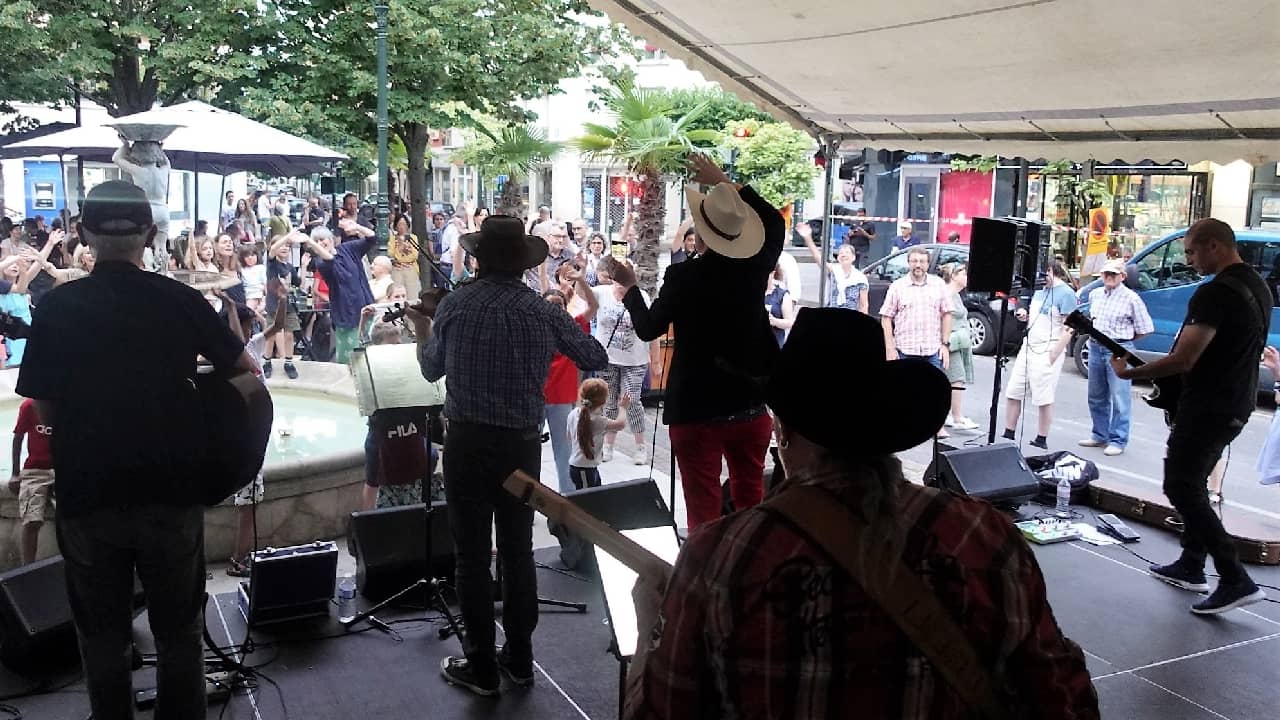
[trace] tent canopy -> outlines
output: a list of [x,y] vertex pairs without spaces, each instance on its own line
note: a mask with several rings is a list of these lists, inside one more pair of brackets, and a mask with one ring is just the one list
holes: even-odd
[[1280,160],[1280,4],[1272,0],[1240,0],[1218,4],[1192,0],[946,0],[867,0],[853,4],[839,0],[589,0],[592,5],[642,38],[777,117],[817,136],[830,136],[846,147],[1073,160],[1186,162],[1246,160],[1255,164]]
[[[114,119],[110,123],[165,124],[182,125],[165,140],[163,146],[174,169],[207,172],[224,175],[240,171],[254,171],[282,177],[305,175],[326,170],[330,163],[347,159],[346,155],[231,112],[218,109],[204,103],[194,101]],[[109,161],[121,142],[116,129],[104,125],[79,127],[0,147],[0,157],[30,157],[44,155],[76,155],[86,160]]]

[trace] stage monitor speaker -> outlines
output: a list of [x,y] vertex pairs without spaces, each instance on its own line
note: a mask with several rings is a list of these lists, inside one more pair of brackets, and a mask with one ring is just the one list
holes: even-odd
[[[565,497],[579,507],[618,531],[639,530],[671,525],[671,516],[656,484],[647,478],[619,483],[614,483],[567,493]],[[550,529],[560,542],[561,547],[560,560],[569,569],[596,574],[596,564],[591,544],[560,526],[551,525]]]
[[1022,228],[1018,223],[1003,219],[977,217],[973,218],[968,263],[968,290],[977,292],[1008,293],[1012,291],[1012,281],[1015,271],[1015,251],[1021,238]]
[[1040,485],[1036,475],[1031,471],[1016,445],[1004,442],[990,445],[949,450],[940,453],[937,480],[940,487],[957,493],[987,500],[994,503],[1016,505],[1031,499],[1039,493]]
[[65,568],[62,556],[57,555],[0,574],[0,661],[17,672],[25,673],[75,662],[77,647],[72,615],[66,588]]
[[431,503],[430,520],[431,534],[429,548],[426,533],[428,518],[425,503],[352,513],[348,535],[349,551],[357,562],[356,583],[360,595],[373,602],[380,602],[425,577],[451,580],[456,570],[446,502]]

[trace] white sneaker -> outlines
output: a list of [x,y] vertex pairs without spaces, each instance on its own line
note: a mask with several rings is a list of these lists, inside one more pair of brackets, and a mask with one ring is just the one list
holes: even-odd
[[605,444],[602,455],[601,462],[610,462],[613,458],[613,446],[610,444]]
[[1112,445],[1108,445],[1104,451],[1104,455],[1109,456],[1117,456],[1123,454],[1124,448],[1118,446]]
[[969,431],[979,429],[980,425],[967,417],[963,417],[958,420],[955,420],[951,426],[958,430]]
[[1093,439],[1086,439],[1078,441],[1078,445],[1081,447],[1094,448],[1106,446],[1106,443],[1102,441]]
[[647,450],[644,448],[638,448],[634,454],[632,459],[634,465],[644,465],[649,463]]
[[945,427],[951,428],[956,426],[956,422],[951,415],[947,415],[944,423]]

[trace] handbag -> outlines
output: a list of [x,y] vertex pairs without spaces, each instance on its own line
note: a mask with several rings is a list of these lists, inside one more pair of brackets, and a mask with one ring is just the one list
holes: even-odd
[[829,492],[813,486],[791,487],[758,506],[787,519],[795,529],[821,547],[832,560],[849,574],[925,656],[963,700],[986,720],[1005,720],[1010,714],[997,700],[991,673],[981,662],[972,644],[921,578],[901,560],[900,552],[885,542],[864,542],[868,525]]

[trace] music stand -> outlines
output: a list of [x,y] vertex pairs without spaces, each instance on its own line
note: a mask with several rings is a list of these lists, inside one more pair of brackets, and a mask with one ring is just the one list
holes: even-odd
[[[649,478],[620,483],[616,483],[569,493],[563,497],[633,540],[668,563],[674,564],[679,551],[679,540],[675,524],[655,482]],[[612,635],[609,650],[619,662],[618,712],[621,717],[625,700],[626,677],[631,659],[635,654],[639,631],[632,593],[638,574],[604,551],[593,548],[604,601],[605,613]]]

